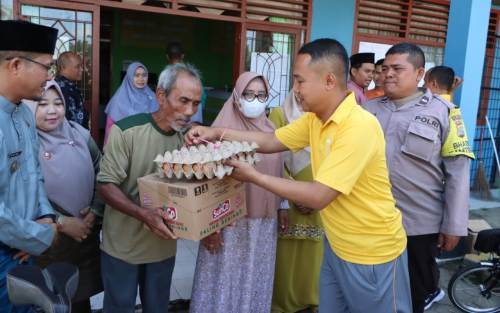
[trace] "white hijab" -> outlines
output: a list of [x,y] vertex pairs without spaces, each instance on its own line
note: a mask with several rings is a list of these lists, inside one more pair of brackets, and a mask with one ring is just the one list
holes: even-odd
[[[292,176],[294,176],[301,172],[303,169],[310,165],[310,148],[308,147],[295,153],[290,152],[284,153],[284,161],[287,168]],[[289,124],[300,118],[304,113],[301,107],[299,106],[293,93],[293,91],[290,91],[285,100],[282,106],[284,114],[288,124]]]

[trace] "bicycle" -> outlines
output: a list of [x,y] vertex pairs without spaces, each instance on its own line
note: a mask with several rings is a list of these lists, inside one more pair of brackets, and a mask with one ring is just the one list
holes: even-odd
[[482,261],[477,264],[465,267],[457,271],[450,280],[448,286],[448,295],[453,305],[463,312],[470,313],[496,313],[500,311],[500,229],[490,229],[479,232],[474,247],[477,251],[491,254],[491,258],[487,260]]

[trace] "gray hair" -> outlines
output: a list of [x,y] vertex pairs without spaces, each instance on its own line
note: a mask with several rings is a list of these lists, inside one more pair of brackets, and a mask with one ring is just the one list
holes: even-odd
[[188,63],[175,63],[177,64],[172,64],[165,67],[165,69],[161,73],[158,82],[157,88],[163,89],[166,95],[168,96],[172,90],[176,82],[179,73],[183,72],[191,76],[196,79],[201,83],[201,75],[198,69],[192,65]]

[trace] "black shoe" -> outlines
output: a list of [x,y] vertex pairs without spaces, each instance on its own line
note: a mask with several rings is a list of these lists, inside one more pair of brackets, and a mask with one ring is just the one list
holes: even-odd
[[444,298],[445,294],[445,293],[442,289],[438,289],[438,290],[428,296],[425,300],[424,305],[425,303],[424,310],[428,310],[433,304],[440,301]]
[[169,312],[176,312],[189,310],[190,300],[188,299],[176,299],[178,300],[174,300],[170,301],[169,306],[168,308]]

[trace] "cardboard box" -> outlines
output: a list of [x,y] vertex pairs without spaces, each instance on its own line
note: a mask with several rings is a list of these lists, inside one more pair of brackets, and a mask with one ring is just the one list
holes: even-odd
[[467,249],[465,250],[469,253],[473,253],[478,254],[480,253],[474,249],[474,245],[476,241],[478,233],[482,230],[489,229],[491,229],[491,226],[483,219],[471,219],[469,220],[468,231],[468,235],[466,239],[466,243]]
[[138,184],[141,206],[148,208],[162,207],[167,212],[170,218],[168,225],[178,237],[193,240],[199,240],[246,215],[246,208],[245,187],[243,183],[229,177],[225,177],[221,180],[216,179],[196,181],[190,180],[171,180],[164,178],[159,178],[155,173],[138,179]]

